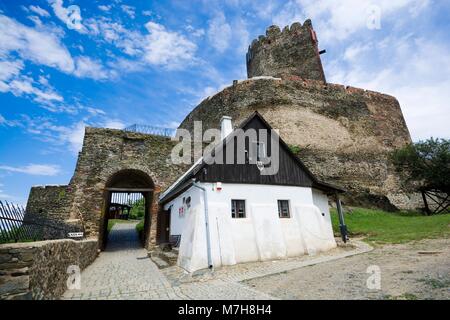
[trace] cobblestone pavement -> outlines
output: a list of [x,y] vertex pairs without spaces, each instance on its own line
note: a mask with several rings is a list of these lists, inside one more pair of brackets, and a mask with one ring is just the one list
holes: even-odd
[[116,223],[110,233],[107,247],[92,264],[81,273],[81,290],[67,290],[62,299],[188,299],[233,299],[240,300],[263,299],[278,299],[269,294],[259,291],[241,282],[247,280],[274,274],[278,274],[310,265],[342,258],[371,250],[368,246],[356,241],[356,246],[339,247],[328,252],[314,256],[306,256],[284,260],[249,263],[226,267],[211,271],[200,271],[193,274],[188,274],[180,268],[175,266],[160,270],[148,257],[147,252],[140,244],[135,228],[136,223]]
[[239,283],[219,280],[213,280],[206,283],[190,283],[179,285],[174,285],[169,282],[166,277],[148,257],[147,252],[140,244],[135,229],[136,223],[116,223],[110,233],[107,247],[92,264],[81,273],[81,290],[67,290],[62,299],[165,299],[271,299],[271,296],[256,291]]

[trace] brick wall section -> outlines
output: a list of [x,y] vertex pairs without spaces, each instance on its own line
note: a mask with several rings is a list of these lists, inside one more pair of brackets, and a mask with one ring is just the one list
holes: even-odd
[[388,209],[395,207],[405,209],[413,209],[420,205],[420,198],[414,194],[409,194],[401,189],[398,177],[389,159],[389,152],[412,142],[397,99],[385,94],[334,84],[325,84],[321,81],[307,80],[295,76],[286,76],[281,79],[252,79],[241,81],[204,100],[185,118],[180,127],[193,131],[194,120],[202,120],[203,130],[220,127],[220,120],[223,115],[232,116],[235,127],[256,110],[276,129],[280,130],[281,137],[289,144],[299,146],[301,151],[299,155],[311,171],[324,181],[339,184],[348,190],[346,204],[370,204]]
[[4,244],[0,245],[0,300],[9,299],[58,299],[66,291],[67,287],[66,282],[68,278],[67,269],[70,265],[78,265],[82,270],[92,263],[97,256],[98,248],[98,244],[97,240],[86,240],[78,241],[67,239],[65,240],[52,240],[30,243]]

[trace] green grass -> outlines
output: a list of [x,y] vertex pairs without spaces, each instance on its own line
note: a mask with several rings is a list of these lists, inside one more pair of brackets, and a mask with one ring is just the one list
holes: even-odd
[[108,225],[107,229],[108,233],[110,232],[113,227],[116,223],[126,223],[130,222],[128,220],[116,219],[109,219],[108,221]]
[[136,226],[136,231],[139,233],[143,232],[144,228],[144,220],[141,220]]
[[438,289],[450,287],[450,279],[442,279],[426,278],[422,278],[424,279],[419,279],[419,281],[433,288],[434,289]]
[[[429,238],[445,238],[450,237],[450,214],[446,214],[430,216],[425,216],[419,213],[413,212],[406,212],[392,213],[379,210],[356,208],[352,208],[352,213],[345,213],[344,218],[350,234],[350,236],[362,236],[366,242],[385,244],[390,243],[402,243]],[[339,224],[336,210],[332,210],[331,216],[335,233],[339,234]]]

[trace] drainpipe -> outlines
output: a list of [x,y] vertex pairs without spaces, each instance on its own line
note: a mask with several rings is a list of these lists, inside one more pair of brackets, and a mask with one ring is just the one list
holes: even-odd
[[213,267],[211,255],[211,242],[210,238],[209,221],[208,209],[207,192],[205,188],[201,186],[193,179],[193,186],[203,191],[204,199],[204,206],[205,222],[206,232],[207,248],[207,252],[208,268],[210,269],[214,268]]
[[344,243],[346,243],[348,239],[348,234],[347,227],[345,224],[341,201],[336,193],[335,198],[336,196],[336,204],[338,213],[339,221],[339,226],[342,239]]

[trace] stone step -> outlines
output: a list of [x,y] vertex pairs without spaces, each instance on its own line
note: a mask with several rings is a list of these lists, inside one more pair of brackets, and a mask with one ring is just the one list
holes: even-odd
[[168,266],[172,266],[176,265],[178,257],[178,250],[174,250],[174,249],[166,251],[165,250],[161,250],[161,248],[156,248],[156,249],[150,252],[149,251],[149,256],[153,259],[154,257],[159,259],[165,262]]
[[153,256],[153,255],[150,257],[152,261],[156,264],[159,269],[161,269],[169,267],[169,265],[168,263],[157,256]]

